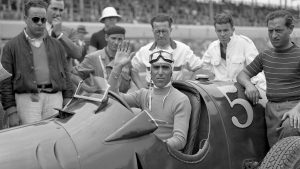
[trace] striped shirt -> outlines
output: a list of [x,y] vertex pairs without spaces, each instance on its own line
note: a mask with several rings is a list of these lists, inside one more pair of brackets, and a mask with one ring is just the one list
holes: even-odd
[[264,69],[267,85],[267,89],[266,94],[269,101],[278,102],[290,101],[295,100],[300,100],[300,48],[293,43],[293,46],[287,49],[283,50],[270,49],[266,50],[258,55],[246,68],[250,73],[253,76],[260,72]]

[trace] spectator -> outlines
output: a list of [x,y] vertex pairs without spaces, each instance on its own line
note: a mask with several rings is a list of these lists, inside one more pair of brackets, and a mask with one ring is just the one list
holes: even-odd
[[268,100],[265,111],[265,117],[267,128],[267,133],[269,144],[272,147],[279,139],[290,136],[299,136],[300,120],[300,113],[299,115],[300,107],[300,75],[299,71],[300,61],[300,48],[292,42],[290,35],[293,31],[294,25],[294,20],[292,14],[285,10],[278,10],[268,14],[266,19],[268,30],[268,35],[273,47],[267,49],[261,53],[245,68],[240,72],[237,78],[238,82],[245,87],[245,94],[255,105],[258,101],[259,97],[259,93],[256,87],[250,82],[250,78],[262,71],[266,72],[265,73],[267,85],[267,89],[266,93]]
[[76,30],[66,27],[62,25],[62,14],[64,10],[64,0],[45,0],[47,1],[49,5],[47,11],[47,19],[46,28],[49,35],[59,40],[64,47],[67,54],[67,58],[68,66],[69,70],[71,70],[73,63],[72,59],[79,59],[81,58],[82,50],[78,43],[79,43],[79,38]]
[[[76,85],[77,84],[83,79],[88,76],[88,71],[80,71],[83,70],[92,70],[94,75],[106,78],[106,79],[109,77],[115,57],[117,50],[118,45],[125,39],[125,30],[123,27],[117,26],[113,26],[108,29],[105,33],[105,40],[107,41],[107,45],[104,49],[96,51],[87,55],[84,59],[83,62],[73,68],[73,74],[78,75],[82,78],[77,77],[75,81]],[[129,64],[125,66],[124,66],[122,70],[120,81],[120,86],[119,91],[125,93],[129,90],[131,82],[131,65]],[[85,89],[87,89],[87,86],[85,86]]]
[[105,7],[107,8],[103,9],[101,18],[99,20],[102,24],[103,22],[105,27],[101,30],[93,34],[92,35],[90,41],[89,49],[88,53],[90,53],[94,51],[103,49],[106,45],[107,47],[107,42],[105,39],[105,33],[110,27],[115,26],[118,21],[120,21],[121,17],[113,7]]
[[84,25],[80,25],[77,27],[77,31],[79,38],[79,45],[82,49],[82,55],[80,59],[78,59],[76,60],[80,62],[85,58],[83,57],[87,54],[88,46],[88,41],[87,43],[85,35],[88,34]]
[[[147,87],[150,82],[150,68],[151,66],[149,62],[149,58],[150,54],[156,51],[163,50],[167,51],[172,54],[174,59],[173,80],[179,80],[183,78],[183,70],[186,66],[186,68],[191,71],[195,71],[200,68],[201,64],[200,58],[196,56],[190,48],[190,47],[181,42],[173,40],[171,37],[172,26],[173,20],[169,15],[163,14],[159,14],[151,19],[151,24],[154,37],[155,41],[148,44],[140,48],[132,60],[133,71],[132,72],[134,81],[138,88]],[[148,84],[144,84],[141,80],[138,73],[141,69],[146,69],[147,74],[146,79]]]
[[[171,147],[177,150],[183,149],[186,143],[188,129],[191,110],[191,105],[187,96],[176,89],[171,85],[171,81],[173,73],[172,70],[174,66],[174,61],[172,57],[172,54],[166,51],[161,50],[150,54],[149,62],[151,65],[151,79],[153,80],[154,86],[149,89],[141,89],[132,93],[119,95],[130,105],[128,106],[139,108],[143,110],[148,110],[154,119],[166,121],[167,125],[159,125],[157,130],[154,133]],[[111,86],[111,90],[118,93],[118,82],[123,66],[129,62],[133,54],[130,55],[130,46],[125,42],[119,46],[115,59],[114,66],[109,78],[109,83]]]
[[61,108],[72,96],[71,84],[70,82],[64,48],[57,40],[45,34],[46,16],[47,4],[42,0],[29,0],[25,5],[24,16],[26,27],[22,32],[11,40],[4,46],[2,59],[1,62],[5,69],[12,74],[12,76],[2,81],[1,87],[2,101],[3,107],[7,112],[10,126],[15,126],[21,124],[26,124],[50,117],[58,112],[53,108]]
[[[203,64],[203,68],[210,71],[215,75],[214,80],[231,81],[236,82],[236,77],[241,70],[252,61],[257,56],[258,52],[252,40],[245,36],[235,34],[235,29],[232,17],[230,14],[224,13],[219,13],[214,18],[214,25],[218,40],[212,42],[204,54],[202,58]],[[265,79],[263,73],[258,76],[251,79],[254,84],[258,83],[259,87],[265,90]]]

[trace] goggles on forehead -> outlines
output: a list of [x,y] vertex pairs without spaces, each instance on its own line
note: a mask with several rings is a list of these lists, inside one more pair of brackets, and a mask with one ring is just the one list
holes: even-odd
[[166,52],[168,51],[161,50],[156,52],[155,52],[150,55],[150,58],[149,63],[151,64],[158,61],[161,57],[164,61],[171,63],[173,63],[174,62],[172,53]]

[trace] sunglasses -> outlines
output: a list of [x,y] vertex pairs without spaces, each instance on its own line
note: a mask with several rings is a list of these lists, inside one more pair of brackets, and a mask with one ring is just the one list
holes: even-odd
[[31,18],[32,22],[37,23],[35,24],[39,23],[40,20],[42,24],[46,23],[47,19],[43,17],[42,18],[38,17],[33,17]]
[[174,62],[172,53],[167,52],[162,50],[155,52],[150,55],[150,60],[149,62],[150,64],[157,61],[161,58],[165,61],[171,63],[173,63]]

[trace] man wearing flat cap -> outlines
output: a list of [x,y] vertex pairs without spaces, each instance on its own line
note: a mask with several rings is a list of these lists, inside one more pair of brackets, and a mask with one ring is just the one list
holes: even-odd
[[[87,55],[81,63],[73,68],[72,72],[73,74],[72,79],[76,85],[83,79],[87,78],[92,71],[93,76],[98,76],[102,77],[106,79],[108,78],[111,71],[118,45],[125,39],[125,28],[118,26],[113,26],[108,29],[105,33],[105,40],[107,41],[107,45],[104,49],[93,52]],[[129,90],[131,81],[131,65],[129,64],[122,69],[122,78],[120,78],[120,86],[119,90],[125,93]],[[82,87],[88,90],[89,86],[84,86]]]
[[130,44],[128,42],[124,41],[119,47],[115,57],[115,61],[113,65],[113,69],[109,78],[110,89],[118,94],[127,102],[129,106],[142,109],[143,110],[147,110],[152,117],[158,121],[165,121],[167,125],[159,125],[157,130],[154,133],[171,147],[177,150],[181,150],[185,147],[188,129],[191,110],[191,105],[187,96],[172,86],[171,81],[173,75],[174,63],[173,54],[161,49],[150,54],[149,59],[151,79],[153,86],[148,89],[143,88],[128,94],[118,92],[118,81],[121,76],[121,73],[124,66],[128,64],[133,56],[133,54],[130,54],[131,50]]
[[97,32],[93,34],[92,35],[90,41],[89,50],[88,48],[88,53],[90,53],[94,51],[103,49],[106,45],[107,47],[107,42],[105,39],[105,34],[107,30],[111,27],[115,26],[117,22],[121,20],[121,16],[119,15],[114,7],[107,7],[103,9],[101,17],[98,21],[104,24],[104,28]]

